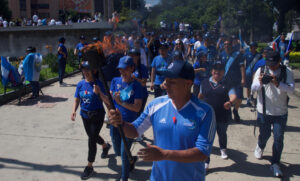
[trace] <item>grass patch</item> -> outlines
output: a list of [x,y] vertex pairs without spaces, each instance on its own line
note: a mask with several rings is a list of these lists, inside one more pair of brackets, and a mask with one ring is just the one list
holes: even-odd
[[296,69],[300,69],[300,62],[291,62],[293,63],[289,63],[291,67],[295,68]]

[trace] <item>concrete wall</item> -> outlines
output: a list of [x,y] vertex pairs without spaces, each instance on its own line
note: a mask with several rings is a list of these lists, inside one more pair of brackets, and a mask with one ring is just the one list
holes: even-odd
[[65,45],[68,48],[74,48],[79,41],[79,37],[82,35],[86,36],[88,42],[92,42],[92,37],[96,36],[102,38],[105,32],[106,31],[111,30],[112,26],[108,24],[104,23],[82,23],[78,24],[74,24],[69,26],[56,26],[26,27],[0,28],[0,56],[24,56],[25,51],[28,46],[33,46],[37,48],[37,52],[44,54],[49,53],[45,46],[49,45],[52,46],[52,53],[56,53],[58,45],[58,39],[63,36],[67,39]]

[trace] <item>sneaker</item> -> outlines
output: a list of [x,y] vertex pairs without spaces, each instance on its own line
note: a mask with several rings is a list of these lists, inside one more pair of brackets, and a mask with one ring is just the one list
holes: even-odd
[[228,159],[227,150],[228,149],[222,149],[220,150],[221,154],[221,158],[224,159]]
[[276,164],[272,164],[270,168],[273,173],[275,177],[282,177],[283,175],[283,174],[278,164],[274,163]]
[[258,159],[262,159],[263,153],[263,149],[260,148],[258,144],[257,145],[254,152],[254,156]]
[[94,172],[93,167],[90,167],[86,166],[83,173],[82,172],[81,178],[82,180],[86,180],[93,176]]
[[240,122],[240,117],[238,111],[235,109],[233,109],[234,119],[234,121]]
[[107,158],[108,152],[111,147],[112,146],[108,143],[107,142],[107,147],[103,148],[102,155],[101,153],[101,158]]
[[205,168],[206,172],[207,172],[209,168],[209,164],[207,163],[205,163]]

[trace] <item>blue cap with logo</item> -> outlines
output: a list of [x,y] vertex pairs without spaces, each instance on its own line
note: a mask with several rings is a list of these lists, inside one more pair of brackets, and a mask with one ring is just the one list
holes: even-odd
[[120,68],[124,69],[128,67],[129,66],[133,66],[134,64],[133,59],[129,56],[125,56],[121,58],[120,57],[119,63],[117,67],[117,69],[121,69]]
[[191,80],[193,81],[195,76],[193,66],[189,63],[186,61],[178,60],[174,60],[168,67],[168,68],[164,70],[158,71],[156,72],[160,75],[162,75],[168,78],[182,78],[187,80]]

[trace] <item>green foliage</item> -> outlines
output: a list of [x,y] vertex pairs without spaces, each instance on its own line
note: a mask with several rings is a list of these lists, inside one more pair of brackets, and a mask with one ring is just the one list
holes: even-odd
[[295,62],[300,63],[300,52],[291,52],[289,55],[289,61],[291,62]]
[[8,1],[6,0],[0,0],[0,16],[3,16],[3,19],[5,19],[9,21],[11,18],[12,14],[8,7]]
[[273,16],[272,11],[264,1],[258,0],[187,0],[183,1],[175,0],[161,0],[161,3],[151,9],[151,13],[149,16],[147,21],[149,26],[159,27],[159,23],[162,19],[168,23],[172,23],[176,20],[180,22],[188,23],[192,25],[194,29],[201,29],[203,24],[205,23],[212,27],[216,22],[220,15],[222,18],[222,27],[224,32],[228,34],[237,34],[240,27],[242,29],[243,37],[250,38],[250,32],[252,29],[254,36],[262,34],[272,36]]
[[49,65],[49,67],[51,71],[52,72],[56,72],[57,74],[58,70],[57,56],[51,53],[48,54],[44,56],[43,57],[43,64],[48,65]]

